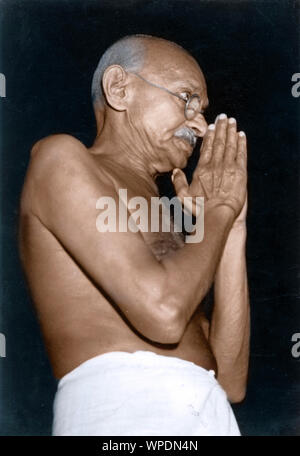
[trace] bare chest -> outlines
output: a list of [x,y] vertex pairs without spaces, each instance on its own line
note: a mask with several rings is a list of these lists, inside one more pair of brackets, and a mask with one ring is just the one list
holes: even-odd
[[138,197],[138,200],[135,196],[127,201],[127,212],[129,216],[128,227],[140,232],[145,242],[158,260],[184,246],[184,236],[182,232],[174,223],[170,206],[162,199],[156,196],[152,196],[148,197]]
[[162,258],[184,246],[184,239],[182,233],[174,232],[172,223],[170,232],[163,232],[161,231],[157,233],[151,232],[146,232],[142,233],[144,239],[146,244],[148,245],[152,252],[158,260],[161,260]]
[[[184,246],[184,236],[179,225],[175,225],[173,221],[172,210],[172,204],[167,197],[159,197],[153,181],[151,184],[132,172],[121,170],[116,166],[112,168],[110,163],[105,162],[105,167],[110,180],[118,197],[117,205],[119,218],[123,218],[119,222],[122,226],[129,230],[140,233],[144,240],[158,260]],[[123,178],[126,174],[126,179]],[[126,218],[125,222],[123,217]]]

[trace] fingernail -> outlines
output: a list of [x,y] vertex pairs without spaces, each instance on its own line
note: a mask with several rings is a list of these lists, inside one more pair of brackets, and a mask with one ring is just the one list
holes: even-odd
[[222,120],[227,118],[227,115],[224,113],[223,113],[219,115],[218,118],[218,119]]
[[176,172],[174,169],[171,176],[172,183],[174,183],[174,177],[176,173]]
[[208,127],[209,130],[215,130],[215,124],[210,124]]
[[229,124],[233,124],[236,123],[236,119],[234,118],[229,118],[228,122]]
[[245,135],[244,131],[240,131],[239,134],[240,137],[244,137]]

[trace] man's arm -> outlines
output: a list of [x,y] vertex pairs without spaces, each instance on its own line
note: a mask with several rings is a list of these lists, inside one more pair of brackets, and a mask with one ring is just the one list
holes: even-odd
[[207,292],[212,282],[229,232],[235,217],[234,209],[226,204],[226,200],[237,192],[231,185],[228,193],[207,205],[205,219],[206,236],[203,242],[198,244],[188,244],[159,262],[145,243],[141,233],[125,232],[112,232],[99,233],[96,228],[96,219],[99,212],[96,208],[96,203],[100,196],[111,196],[117,200],[117,195],[101,176],[101,172],[91,162],[86,151],[73,139],[51,137],[43,141],[36,147],[27,177],[31,187],[32,212],[57,239],[86,273],[118,306],[135,328],[151,340],[163,343],[177,343],[183,335],[185,328],[196,308]]
[[[245,255],[247,198],[245,197],[244,207],[235,221],[227,239],[220,263],[217,269],[214,285],[214,306],[211,323],[207,322],[206,334],[217,361],[218,369],[218,379],[223,386],[232,402],[237,402],[243,399],[245,394],[248,369],[250,325],[250,316],[247,277]],[[209,181],[219,179],[218,169],[214,172],[212,178],[209,172],[205,168],[205,151],[201,149],[200,159],[194,174],[192,182],[189,187],[183,173],[179,173],[175,187],[181,200],[186,196],[201,194],[209,201],[214,195]],[[226,147],[229,152],[229,156],[235,156],[242,143],[246,148],[245,137],[237,136],[235,120],[228,121]],[[225,154],[225,170],[230,176],[231,170],[230,160],[226,160],[226,151]],[[240,191],[243,192],[243,184]]]
[[240,402],[245,397],[248,370],[250,327],[250,314],[248,288],[245,254],[246,234],[245,224],[238,224],[230,231],[216,275],[214,285],[214,305],[209,334],[209,342],[216,359],[218,367],[218,379],[232,402]]

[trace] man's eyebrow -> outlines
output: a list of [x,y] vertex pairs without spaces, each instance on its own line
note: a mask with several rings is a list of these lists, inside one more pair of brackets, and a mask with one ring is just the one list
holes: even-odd
[[199,95],[202,99],[201,92],[206,88],[191,80],[186,80],[184,81],[179,81],[176,83],[175,84],[175,90],[179,90],[180,89],[185,90],[189,90],[191,93]]
[[178,79],[173,81],[173,87],[176,89],[182,89],[195,90],[197,86],[199,85],[195,83],[195,81],[190,80],[186,79],[182,79],[178,80]]

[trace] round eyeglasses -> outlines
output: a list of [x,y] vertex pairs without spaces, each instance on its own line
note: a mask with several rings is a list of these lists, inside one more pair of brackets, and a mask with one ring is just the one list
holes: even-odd
[[188,95],[187,93],[187,98],[184,97],[171,91],[164,87],[157,84],[151,82],[147,80],[143,77],[137,73],[129,73],[132,74],[136,76],[148,84],[154,87],[162,90],[172,95],[185,102],[185,106],[184,113],[187,120],[191,120],[195,118],[197,114],[202,114],[203,116],[204,112],[201,108],[201,99],[199,95],[198,94],[194,94]]

